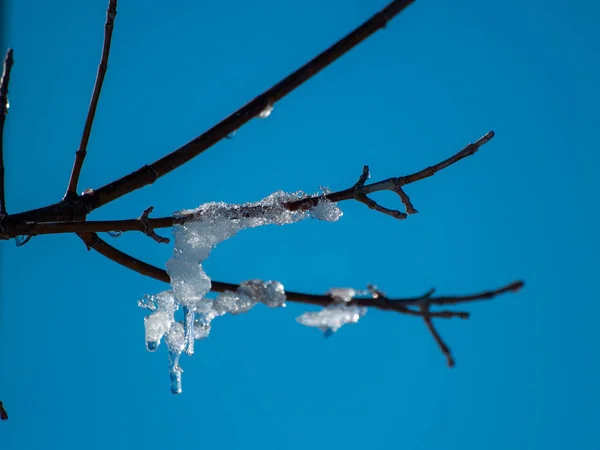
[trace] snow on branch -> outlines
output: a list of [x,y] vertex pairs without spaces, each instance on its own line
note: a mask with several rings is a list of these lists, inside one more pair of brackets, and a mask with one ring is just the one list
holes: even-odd
[[[247,311],[259,302],[275,307],[283,306],[285,301],[283,286],[276,282],[250,281],[242,284],[234,291],[226,291],[213,301],[206,298],[211,289],[211,280],[204,270],[202,264],[218,244],[234,236],[244,229],[273,224],[280,225],[289,224],[311,217],[328,221],[337,221],[342,214],[336,204],[328,201],[321,195],[322,201],[310,211],[289,211],[284,204],[306,197],[304,193],[287,194],[278,191],[260,202],[235,205],[214,202],[202,205],[194,210],[182,211],[175,216],[187,216],[185,223],[174,226],[175,243],[172,256],[166,264],[172,290],[148,298],[139,305],[154,312],[145,319],[147,348],[152,351],[156,349],[164,334],[168,346],[172,393],[181,393],[181,370],[178,359],[183,351],[190,355],[194,353],[194,341],[208,336],[212,319],[226,313],[237,314]],[[239,210],[246,208],[261,208],[262,216],[240,217]],[[183,313],[183,325],[175,321],[174,315],[180,308]]]

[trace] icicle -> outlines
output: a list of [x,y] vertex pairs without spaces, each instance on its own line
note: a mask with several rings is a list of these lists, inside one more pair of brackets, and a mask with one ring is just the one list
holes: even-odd
[[194,351],[194,342],[195,338],[194,325],[195,320],[194,315],[194,311],[186,306],[183,307],[184,318],[185,322],[184,321],[185,343],[186,353],[189,355],[193,355]]

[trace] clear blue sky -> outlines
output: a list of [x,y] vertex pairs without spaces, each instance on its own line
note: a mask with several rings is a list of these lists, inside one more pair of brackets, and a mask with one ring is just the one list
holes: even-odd
[[[11,417],[0,425],[0,446],[3,450],[156,448],[283,449],[596,449],[600,446],[595,419],[599,418],[600,266],[598,155],[600,7],[593,1],[513,1],[498,2],[418,0],[386,28],[276,105],[268,120],[255,120],[184,167],[154,184],[93,213],[89,219],[135,218],[150,204],[159,216],[214,200],[233,202],[256,201],[277,190],[344,189],[355,182],[364,164],[370,165],[374,180],[410,173],[449,156],[493,128],[498,136],[475,156],[407,190],[420,213],[401,223],[358,204],[343,204],[344,216],[339,223],[308,222],[246,231],[216,248],[205,267],[215,280],[277,279],[290,290],[322,293],[331,287],[377,285],[392,296],[417,295],[435,286],[442,295],[474,292],[522,278],[528,283],[522,292],[470,307],[471,320],[438,323],[458,362],[451,371],[421,320],[373,310],[326,341],[318,331],[298,325],[293,318],[310,308],[292,304],[282,311],[259,306],[246,315],[216,320],[209,340],[197,342],[195,356],[183,358],[183,395],[170,394],[165,348],[153,355],[144,349],[143,311],[136,304],[143,294],[161,291],[166,285],[133,273],[91,252],[74,236],[35,237],[24,248],[1,242],[0,395]],[[349,0],[172,2],[120,1],[111,59],[79,189],[95,188],[155,160],[192,139],[338,39],[386,4],[386,0]],[[8,43],[15,51],[5,146],[9,213],[53,203],[63,195],[85,117],[100,54],[107,1],[12,1],[8,1]],[[163,268],[172,250],[136,233],[109,242]],[[395,204],[392,194],[376,198]]]

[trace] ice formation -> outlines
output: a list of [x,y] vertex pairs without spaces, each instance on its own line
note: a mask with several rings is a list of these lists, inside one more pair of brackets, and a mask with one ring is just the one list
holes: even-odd
[[[171,280],[171,289],[158,294],[146,296],[138,302],[139,306],[150,310],[151,314],[144,319],[146,346],[149,351],[156,351],[163,336],[169,353],[169,364],[172,393],[181,393],[181,370],[179,360],[182,353],[194,354],[194,340],[209,337],[212,319],[227,313],[238,314],[246,312],[258,303],[273,307],[285,306],[285,292],[282,284],[275,281],[250,280],[243,283],[234,291],[229,291],[219,294],[214,300],[206,297],[211,289],[211,281],[201,265],[208,257],[212,249],[221,242],[234,236],[243,229],[272,224],[282,225],[296,222],[308,218],[330,221],[337,221],[343,214],[335,203],[328,202],[324,196],[310,211],[290,211],[284,207],[285,203],[305,198],[307,194],[301,193],[288,194],[277,192],[259,202],[240,205],[231,205],[220,202],[207,203],[194,210],[179,211],[175,217],[186,216],[186,222],[175,226],[173,232],[175,239],[173,254],[167,263],[167,271]],[[183,323],[176,320],[176,313],[180,308],[183,314]]]
[[326,338],[332,335],[344,325],[350,323],[357,323],[360,318],[366,314],[367,308],[349,304],[349,303],[359,292],[351,288],[332,288],[327,292],[334,300],[334,302],[321,310],[317,312],[307,312],[300,316],[296,319],[300,324],[312,327],[316,327],[323,331]]

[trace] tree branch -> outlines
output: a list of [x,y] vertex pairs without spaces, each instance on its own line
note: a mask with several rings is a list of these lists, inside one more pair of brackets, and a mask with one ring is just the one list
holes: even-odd
[[[194,140],[157,161],[108,184],[90,193],[79,197],[73,194],[67,195],[58,203],[12,215],[12,223],[35,222],[49,222],[82,221],[88,213],[126,194],[152,183],[157,179],[184,164],[239,128],[305,82],[386,24],[390,20],[411,4],[414,0],[395,0],[349,34],[290,75],[245,105]],[[0,238],[6,238],[6,234],[0,233]]]
[[77,151],[68,186],[66,196],[76,195],[78,181],[85,157],[87,153],[87,147],[95,115],[98,102],[107,68],[114,22],[117,12],[117,0],[110,0],[106,15],[104,38],[101,60],[98,67],[97,75],[82,136],[79,147]]
[[385,27],[386,23],[411,4],[415,0],[395,0],[356,29],[303,66],[216,125],[195,139],[164,157],[94,191],[86,200],[90,211],[98,208],[128,193],[152,183],[163,176],[194,158],[236,130],[284,97],[379,29]]
[[[351,188],[325,195],[326,199],[333,202],[339,202],[347,200],[357,200],[378,211],[400,219],[406,218],[408,214],[417,214],[407,194],[402,190],[402,186],[427,178],[461,160],[477,152],[479,148],[493,138],[494,132],[490,131],[474,143],[469,144],[453,156],[439,163],[407,176],[387,179],[367,185],[364,184],[368,176],[368,166],[365,167],[359,181]],[[43,222],[7,223],[7,236],[53,234],[77,232],[111,232],[141,231],[153,237],[146,231],[161,228],[166,228],[192,220],[202,220],[198,215],[186,216],[154,218],[146,218],[143,222],[141,217],[137,219],[98,221],[77,221]],[[406,209],[406,213],[382,207],[366,196],[369,194],[384,190],[389,190],[398,194]],[[286,208],[293,211],[300,210],[307,210],[315,206],[324,198],[316,195],[307,198],[284,204]],[[232,211],[231,219],[258,217],[264,215],[264,208],[260,206],[248,206]],[[167,242],[164,237],[158,242]]]
[[[354,298],[348,303],[360,306],[380,309],[386,311],[393,311],[403,314],[422,317],[428,329],[446,358],[449,367],[455,367],[455,361],[448,346],[433,325],[432,318],[469,318],[469,313],[452,311],[430,311],[430,305],[449,305],[491,299],[499,295],[520,290],[525,284],[521,281],[516,281],[499,288],[465,296],[445,296],[433,297],[434,289],[418,297],[390,299],[377,289],[369,286],[371,296]],[[79,233],[78,235],[86,244],[88,249],[94,249],[107,258],[141,274],[170,284],[170,278],[166,271],[135,258],[115,248],[104,241],[94,233]],[[319,295],[287,291],[285,292],[287,301],[321,306],[325,307],[338,301],[329,295]],[[211,292],[218,292],[235,291],[239,285],[215,281],[211,281]],[[411,305],[419,309],[411,309]]]
[[8,112],[8,90],[10,78],[10,75],[13,63],[13,50],[9,48],[7,52],[4,60],[2,76],[0,80],[0,218],[6,215],[5,182],[4,156],[3,153],[3,136],[5,119]]
[[[164,270],[144,262],[117,249],[103,240],[94,233],[77,233],[89,249],[93,249],[109,259],[132,270],[144,275],[166,283],[171,283],[168,273]],[[418,316],[423,316],[422,312],[410,309],[409,306],[421,306],[424,296],[390,299],[380,294],[379,296],[372,296],[364,298],[355,298],[349,303],[361,306],[375,308]],[[505,293],[519,291],[525,284],[521,281],[516,281],[497,289],[464,296],[449,296],[429,297],[428,302],[432,305],[450,305],[481,300],[488,300]],[[326,307],[336,300],[329,295],[320,295],[286,291],[286,299],[293,302],[316,305]],[[235,284],[216,281],[212,281],[211,292],[235,291],[239,285]],[[469,317],[469,313],[448,311],[440,311],[436,312],[430,312],[431,317],[447,318],[456,317],[465,319]]]

